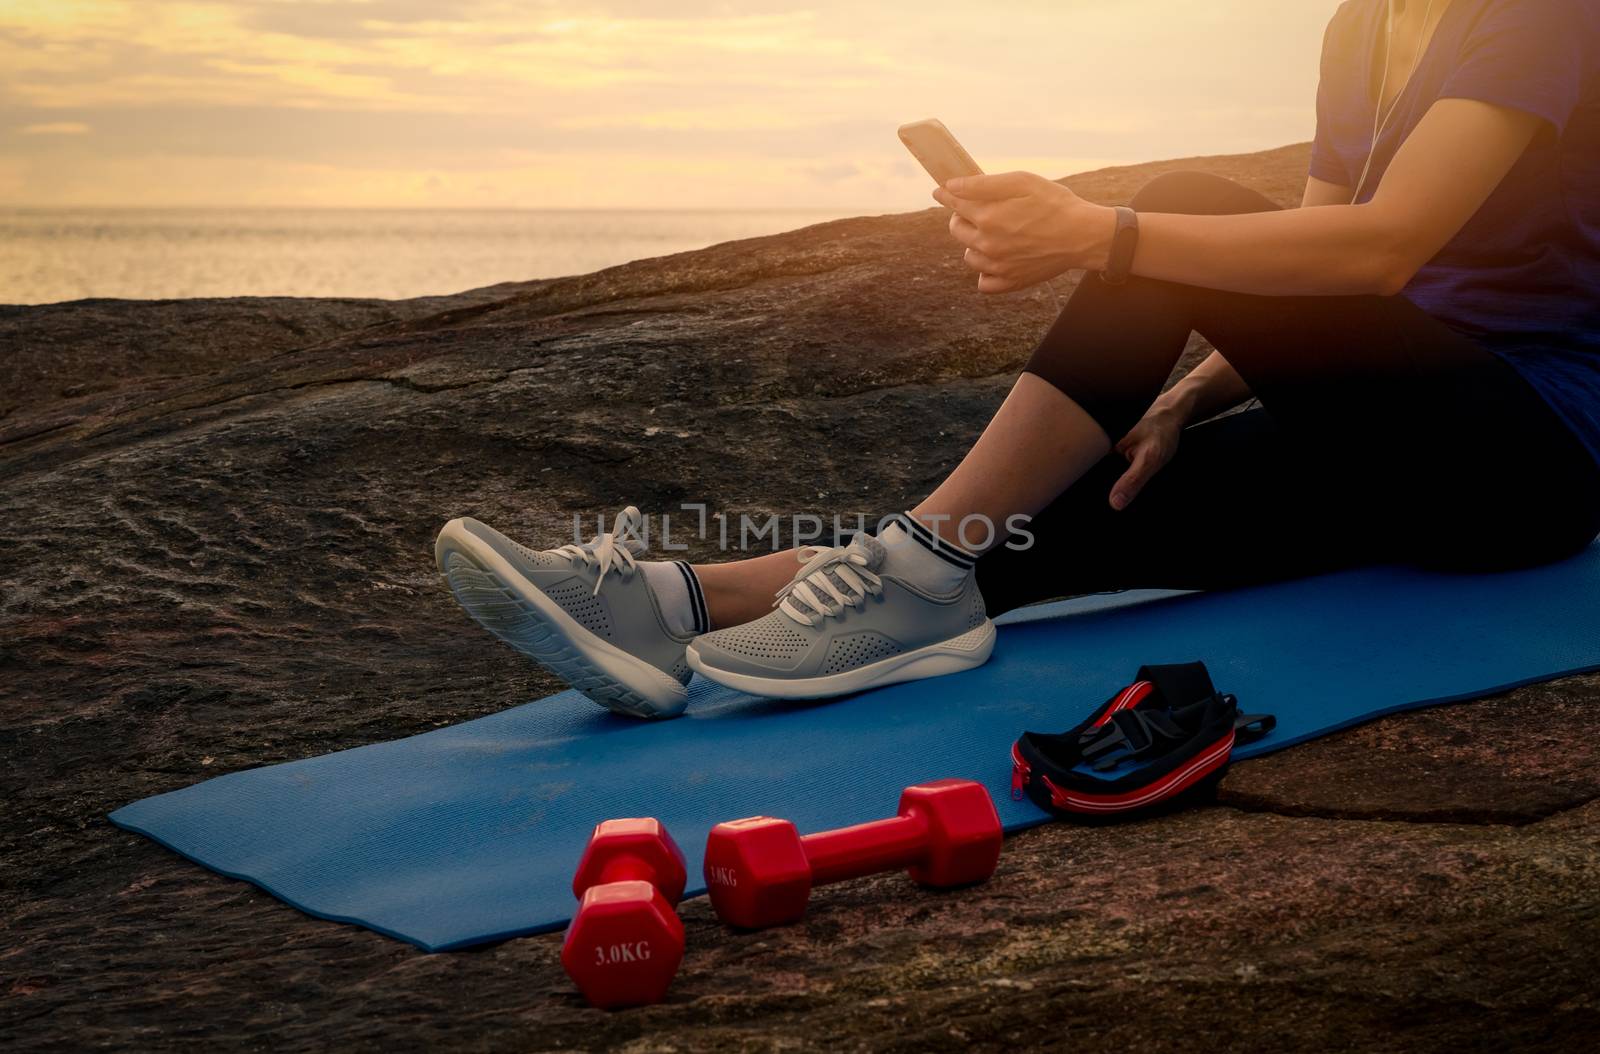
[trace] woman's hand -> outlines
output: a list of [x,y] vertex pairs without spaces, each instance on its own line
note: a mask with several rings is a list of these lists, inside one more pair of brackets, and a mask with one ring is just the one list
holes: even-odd
[[1113,509],[1121,511],[1129,505],[1156,473],[1170,461],[1177,451],[1185,416],[1181,410],[1158,403],[1150,408],[1114,449],[1129,461],[1129,468],[1112,487],[1109,500]]
[[979,292],[1002,293],[1028,288],[1072,268],[1102,269],[1106,266],[1115,229],[1115,210],[1086,202],[1064,186],[1029,172],[971,176],[953,180],[934,190],[934,199],[955,211],[950,220],[951,234],[966,247],[964,262],[979,273]]

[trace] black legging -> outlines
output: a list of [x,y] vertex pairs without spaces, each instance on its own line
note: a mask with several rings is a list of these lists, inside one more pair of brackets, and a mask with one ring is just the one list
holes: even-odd
[[[1141,587],[1213,589],[1297,577],[1366,563],[1406,562],[1447,569],[1494,570],[1542,563],[1577,552],[1600,532],[1600,465],[1511,367],[1399,296],[1276,297],[1246,295],[1135,277],[1115,287],[1086,275],[1025,367],[1084,406],[1114,441],[1121,438],[1159,394],[1194,330],[1205,336],[1249,386],[1262,406],[1186,428],[1176,455],[1122,513],[1108,507],[1109,491],[1128,463],[1114,452],[1032,521],[1030,549],[995,548],[978,560],[978,580],[991,614],[1050,597]],[[1132,202],[1142,212],[1229,214],[1276,209],[1267,198],[1227,180],[1197,172],[1156,178]]]

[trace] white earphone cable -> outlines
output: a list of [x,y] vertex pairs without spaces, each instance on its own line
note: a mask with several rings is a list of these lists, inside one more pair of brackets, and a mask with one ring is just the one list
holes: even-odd
[[1379,138],[1387,128],[1420,63],[1424,49],[1424,44],[1435,0],[1429,0],[1424,12],[1421,28],[1421,32],[1407,76],[1395,98],[1385,112],[1384,101],[1388,83],[1394,30],[1394,9],[1391,1],[1386,42],[1384,70],[1379,89],[1369,153],[1351,199],[1351,204],[1357,203],[1370,173]]

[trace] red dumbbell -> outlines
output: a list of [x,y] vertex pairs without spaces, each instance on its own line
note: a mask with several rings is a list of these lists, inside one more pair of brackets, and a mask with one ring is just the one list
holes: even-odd
[[981,784],[969,780],[946,779],[909,787],[902,794],[897,817],[801,836],[791,822],[761,816],[721,823],[710,831],[705,858],[705,876],[712,905],[720,918],[730,925],[754,929],[794,922],[803,916],[812,886],[903,868],[920,884],[941,889],[970,884],[989,878],[997,864],[1004,832],[989,793]]
[[581,902],[566,932],[561,957],[565,971],[593,1006],[608,1008],[653,1003],[662,1000],[681,962],[685,943],[684,928],[674,909],[687,883],[684,856],[663,825],[653,818],[609,819],[596,826],[576,870],[572,889]]

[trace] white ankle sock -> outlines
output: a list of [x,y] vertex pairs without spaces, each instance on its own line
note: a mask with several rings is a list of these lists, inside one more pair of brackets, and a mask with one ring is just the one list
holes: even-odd
[[680,636],[699,634],[709,631],[709,622],[703,592],[692,568],[684,561],[641,561],[638,565],[655,596],[668,629]]
[[887,551],[886,571],[936,595],[952,593],[971,574],[976,557],[955,545],[939,538],[924,525],[907,514],[903,514],[876,535]]

